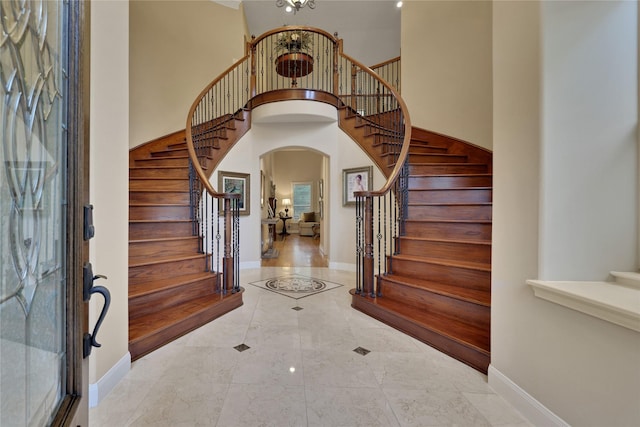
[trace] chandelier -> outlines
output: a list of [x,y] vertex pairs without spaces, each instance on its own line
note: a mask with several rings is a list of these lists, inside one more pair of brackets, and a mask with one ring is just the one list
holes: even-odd
[[276,6],[281,7],[285,6],[286,13],[293,11],[295,15],[295,13],[306,6],[307,6],[311,9],[315,9],[315,0],[276,0]]

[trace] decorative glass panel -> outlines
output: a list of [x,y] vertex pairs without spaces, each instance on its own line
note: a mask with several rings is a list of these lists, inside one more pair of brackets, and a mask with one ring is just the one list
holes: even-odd
[[64,67],[67,58],[65,13],[68,3],[60,1],[1,0],[0,5],[0,117],[2,124],[2,147],[0,157],[0,426],[40,426],[49,424],[66,392],[65,303],[65,259],[66,117],[66,85]]

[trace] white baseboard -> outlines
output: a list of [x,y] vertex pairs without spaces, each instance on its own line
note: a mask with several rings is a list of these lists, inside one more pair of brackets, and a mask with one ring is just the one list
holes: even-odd
[[329,262],[329,268],[332,269],[339,270],[343,270],[351,272],[355,272],[356,270],[356,266],[355,264],[345,263],[333,262]]
[[89,384],[89,409],[98,406],[102,399],[104,399],[113,389],[124,376],[128,373],[131,368],[131,356],[128,351],[111,369],[94,384]]
[[241,270],[244,269],[249,269],[260,268],[261,266],[261,261],[246,261],[244,262],[240,262],[239,267]]
[[514,382],[490,364],[488,371],[488,381],[490,386],[501,396],[511,404],[530,422],[536,426],[546,426],[569,427],[567,423],[547,408]]

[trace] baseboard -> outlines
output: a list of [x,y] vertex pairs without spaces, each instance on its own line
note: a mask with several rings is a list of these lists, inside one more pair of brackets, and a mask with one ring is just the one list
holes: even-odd
[[329,262],[329,267],[330,269],[343,270],[351,272],[355,272],[356,270],[356,266],[355,264],[345,263],[333,262]]
[[131,356],[128,351],[113,367],[94,384],[89,384],[89,409],[98,406],[102,399],[104,399],[113,389],[118,383],[129,371],[131,367]]
[[546,426],[569,427],[567,423],[547,408],[514,382],[490,364],[488,371],[488,381],[490,386],[501,396],[516,408],[528,421],[537,426]]
[[247,269],[261,268],[261,261],[246,261],[244,262],[240,262],[239,265],[240,270]]

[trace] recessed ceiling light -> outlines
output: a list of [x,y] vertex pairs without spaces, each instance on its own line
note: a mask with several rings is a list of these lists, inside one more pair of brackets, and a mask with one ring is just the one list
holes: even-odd
[[396,5],[398,8],[401,8],[403,4],[403,3],[402,1],[398,1]]
[[291,6],[287,6],[285,9],[285,11],[289,13],[293,11],[291,10],[293,10]]

